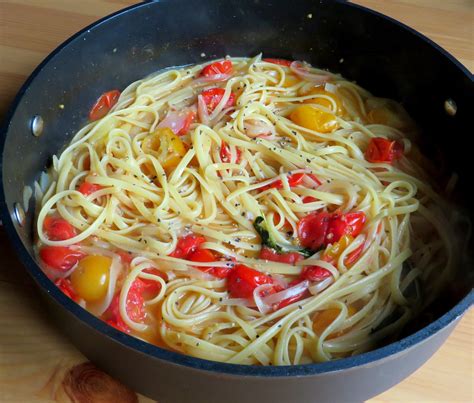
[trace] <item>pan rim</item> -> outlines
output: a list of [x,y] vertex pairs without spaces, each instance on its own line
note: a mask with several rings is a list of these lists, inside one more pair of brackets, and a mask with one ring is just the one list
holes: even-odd
[[[450,310],[433,322],[413,334],[377,349],[351,357],[323,363],[277,366],[254,366],[224,363],[202,359],[167,350],[140,340],[117,330],[96,317],[66,297],[46,276],[24,246],[16,230],[5,200],[3,181],[3,151],[10,123],[18,106],[31,83],[52,58],[72,42],[83,35],[89,30],[138,8],[150,6],[154,0],[148,1],[130,6],[100,19],[79,31],[61,44],[44,59],[28,78],[20,89],[7,113],[0,132],[0,170],[2,177],[0,184],[0,216],[9,238],[15,249],[20,260],[40,288],[51,296],[53,300],[86,325],[128,348],[166,362],[194,369],[236,376],[257,377],[297,377],[331,373],[369,365],[376,362],[393,358],[406,352],[444,329],[457,319],[473,304],[474,294],[473,289]],[[421,39],[447,58],[473,82],[473,75],[457,60],[452,55],[430,39],[412,28],[392,18],[363,6],[339,0],[333,2],[349,7],[357,8],[374,15],[400,27]]]

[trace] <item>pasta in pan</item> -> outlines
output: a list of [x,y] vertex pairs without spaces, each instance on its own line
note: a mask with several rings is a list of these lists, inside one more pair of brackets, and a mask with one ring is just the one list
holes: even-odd
[[37,220],[38,254],[45,271],[65,294],[117,329],[166,348],[205,359],[239,364],[284,365],[327,361],[370,350],[388,336],[398,333],[407,321],[434,298],[455,263],[452,239],[443,209],[444,203],[428,182],[429,167],[414,144],[416,129],[400,104],[375,96],[340,76],[302,62],[256,58],[228,58],[206,64],[169,69],[129,85],[123,92],[111,91],[101,97],[90,112],[91,123],[82,128],[59,156],[54,158],[47,188],[37,186],[38,214]]

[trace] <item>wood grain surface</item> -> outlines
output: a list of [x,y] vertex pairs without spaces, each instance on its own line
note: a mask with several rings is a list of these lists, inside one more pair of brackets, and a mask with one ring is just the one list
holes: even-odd
[[[69,402],[73,401],[96,402],[151,402],[147,398],[139,396],[92,366],[50,323],[39,305],[37,292],[9,245],[4,231],[0,227],[0,402]],[[0,120],[21,85],[37,64],[60,43],[78,30],[99,18],[134,3],[130,0],[0,0]],[[401,383],[370,401],[375,402],[426,402],[430,401],[463,402],[474,402],[473,363],[474,310],[470,309],[443,347],[420,369]],[[356,0],[357,3],[374,9],[401,21],[425,34],[453,54],[470,70],[474,71],[474,0]]]

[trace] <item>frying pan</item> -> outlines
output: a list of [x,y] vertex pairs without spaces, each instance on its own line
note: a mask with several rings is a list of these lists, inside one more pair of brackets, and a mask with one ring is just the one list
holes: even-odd
[[[172,402],[220,403],[267,402],[362,401],[383,391],[406,377],[425,362],[442,344],[473,300],[472,260],[467,257],[434,305],[409,326],[402,338],[367,353],[326,363],[275,367],[246,366],[212,362],[164,350],[117,331],[93,316],[62,294],[41,271],[33,253],[32,200],[27,214],[22,213],[23,186],[32,184],[49,165],[53,154],[60,152],[76,131],[87,122],[88,109],[103,91],[122,87],[164,67],[197,63],[227,55],[250,56],[262,52],[267,56],[306,61],[342,74],[377,95],[399,100],[421,128],[420,146],[446,174],[456,172],[460,177],[453,200],[462,210],[472,177],[470,147],[461,146],[472,129],[470,113],[474,96],[473,76],[451,56],[425,37],[398,22],[362,7],[341,1],[267,0],[203,0],[199,2],[166,0],[139,4],[102,19],[69,39],[44,60],[23,86],[14,102],[1,133],[0,166],[2,170],[0,193],[2,219],[11,241],[24,265],[41,290],[51,317],[76,346],[93,362],[132,388],[163,403]],[[42,118],[43,130],[34,122],[36,136],[32,136],[32,120],[36,115]],[[447,100],[455,107],[447,114],[444,107]],[[463,213],[470,215],[468,207]]]

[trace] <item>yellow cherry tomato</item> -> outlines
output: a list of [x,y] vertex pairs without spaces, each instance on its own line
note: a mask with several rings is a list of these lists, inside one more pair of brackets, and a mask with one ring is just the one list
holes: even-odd
[[[343,106],[340,97],[336,94],[326,91],[323,86],[318,86],[311,89],[308,93],[303,95],[323,95],[329,97],[333,100],[336,105],[336,111],[335,111],[337,115],[342,115],[344,112]],[[317,104],[329,109],[329,110],[333,110],[333,105],[331,101],[325,98],[314,98],[313,99],[309,99],[302,101],[306,104]]]
[[170,128],[159,128],[153,133],[145,137],[142,144],[142,148],[145,153],[151,154],[158,159],[165,170],[170,170],[178,165],[182,158],[187,153],[184,144],[178,136],[174,134]]
[[104,298],[107,292],[109,280],[109,272],[112,261],[109,257],[96,255],[89,255],[80,260],[77,267],[71,275],[71,283],[76,293],[82,298],[88,302],[95,302]]
[[286,88],[293,86],[300,82],[300,79],[294,75],[288,74],[285,76],[284,84],[283,82],[283,87]]
[[353,240],[354,239],[352,236],[348,235],[343,235],[338,242],[335,243],[328,246],[324,253],[324,256],[332,259],[337,260],[341,254]]
[[310,105],[302,105],[295,108],[291,114],[290,119],[296,124],[305,128],[323,133],[329,133],[337,129],[339,125],[334,114],[323,111],[317,108]]
[[[315,333],[319,336],[323,333],[328,326],[336,319],[340,312],[340,310],[336,308],[331,308],[320,311],[317,311],[313,316],[313,329]],[[334,338],[342,335],[346,333],[350,329],[348,328],[341,331],[332,334],[327,338]],[[348,315],[349,317],[355,314],[357,311],[352,305],[348,305]]]

